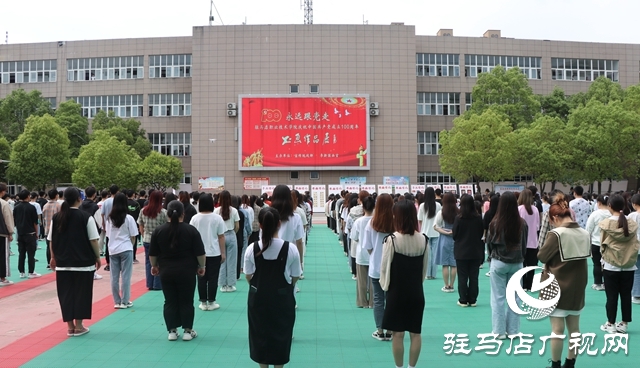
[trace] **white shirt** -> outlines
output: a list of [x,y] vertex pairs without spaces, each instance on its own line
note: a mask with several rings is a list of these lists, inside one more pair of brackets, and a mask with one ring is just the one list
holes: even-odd
[[371,220],[372,216],[367,216],[365,215],[355,220],[350,233],[350,238],[352,241],[352,247],[355,247],[356,251],[355,262],[359,265],[368,266],[370,258],[368,251],[362,249],[360,245],[361,237],[366,226]]
[[202,214],[204,213],[195,214],[190,221],[190,225],[194,226],[199,231],[204,245],[205,251],[207,257],[216,257],[221,255],[220,245],[218,239],[218,235],[223,235],[227,231],[225,223],[222,218],[222,217],[214,213]]
[[35,202],[28,202],[31,204],[36,208],[37,214],[38,215],[42,215],[42,209],[39,203]]
[[428,213],[425,213],[425,203],[420,204],[418,211],[418,220],[422,222],[421,233],[425,234],[429,238],[437,238],[441,234],[435,231],[434,227],[436,216],[441,210],[442,207],[440,203],[436,202],[435,201],[436,207],[433,218],[428,218]]
[[300,217],[303,227],[307,226],[308,222],[306,217],[306,213],[304,209],[300,207],[296,207],[295,211]]
[[591,213],[591,214],[588,218],[585,230],[590,233],[591,239],[591,244],[599,246],[601,245],[601,230],[599,226],[598,226],[601,221],[609,217],[610,217],[610,212],[605,209],[599,209]]
[[[300,261],[300,255],[295,245],[290,242],[289,245],[284,276],[290,285],[292,281],[292,277],[300,277],[302,271]],[[247,275],[253,275],[256,270],[253,244],[247,247],[244,257],[244,263],[243,272]],[[269,248],[262,253],[263,258],[266,260],[275,260],[283,246],[284,242],[282,239],[277,238],[273,238]],[[259,242],[260,249],[264,248],[261,240]]]
[[[223,219],[224,222],[226,226],[226,231],[235,231],[234,226],[235,222],[239,222],[240,218],[237,210],[233,207],[229,207],[229,219],[225,220]],[[219,215],[222,216],[221,213],[221,207],[219,207],[214,209],[214,213]]]
[[583,198],[577,198],[570,201],[569,206],[575,213],[576,221],[582,229],[586,229],[586,225],[588,220],[588,218],[591,212],[591,207],[587,201]]
[[112,255],[118,254],[127,251],[133,251],[133,245],[130,238],[138,235],[138,230],[137,225],[134,219],[131,215],[126,215],[125,223],[119,228],[114,226],[111,221],[107,222],[107,234],[109,234],[109,240],[108,244],[109,254]]
[[281,220],[281,225],[280,229],[278,233],[278,237],[283,240],[288,241],[293,244],[294,248],[296,245],[296,241],[304,238],[304,230],[300,216],[295,212],[287,221]]
[[370,221],[366,226],[361,236],[361,240],[360,245],[364,251],[373,250],[370,254],[369,269],[368,275],[372,278],[379,279],[380,275],[382,258],[383,238],[390,234],[386,233],[380,233],[376,231],[371,227]]

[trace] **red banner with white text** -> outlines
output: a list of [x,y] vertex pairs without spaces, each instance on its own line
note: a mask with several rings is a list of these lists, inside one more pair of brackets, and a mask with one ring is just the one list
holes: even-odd
[[334,96],[303,97],[285,96],[241,96],[239,105],[240,115],[240,155],[239,170],[337,169],[368,170],[370,165],[369,148],[369,120],[368,97]]

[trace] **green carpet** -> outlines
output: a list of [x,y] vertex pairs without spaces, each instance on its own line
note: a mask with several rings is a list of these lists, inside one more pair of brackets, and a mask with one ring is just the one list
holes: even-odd
[[[11,276],[7,277],[7,278],[15,283],[21,282],[29,279],[26,278],[20,279],[20,274],[18,270],[18,251],[17,240],[14,236],[14,240],[10,243],[10,248],[14,255],[10,256],[10,264]],[[52,272],[46,268],[47,264],[46,257],[46,243],[43,239],[42,241],[39,240],[37,244],[41,249],[36,250],[35,258],[39,261],[35,263],[35,272],[44,275]],[[25,260],[24,264],[25,268],[25,272],[28,272],[28,262],[25,256]]]
[[[92,333],[80,338],[71,338],[29,362],[25,367],[188,367],[201,366],[224,367],[257,367],[249,358],[247,331],[246,302],[247,283],[243,280],[238,283],[238,292],[218,294],[219,310],[206,312],[197,309],[194,327],[198,332],[199,337],[190,342],[168,342],[162,316],[163,295],[159,292],[149,292],[136,300],[134,308],[115,312],[108,317],[94,324],[90,323]],[[371,309],[355,308],[355,281],[351,280],[348,264],[335,235],[322,225],[316,225],[311,234],[307,251],[305,279],[299,283],[301,292],[297,294],[298,307],[294,339],[289,367],[356,367],[373,368],[394,367],[390,342],[379,342],[370,337],[375,328]],[[489,278],[484,276],[489,267],[486,263],[480,274],[480,296],[477,308],[461,308],[456,305],[457,293],[441,293],[442,282],[440,278],[424,283],[426,302],[422,334],[423,344],[418,367],[545,367],[550,356],[549,346],[541,357],[538,352],[542,345],[538,337],[550,334],[549,319],[531,323],[522,317],[521,332],[535,336],[531,354],[506,354],[510,340],[505,341],[499,354],[494,356],[475,351],[468,355],[447,355],[443,349],[446,333],[469,334],[471,349],[478,344],[477,333],[491,333],[491,318]],[[635,323],[630,325],[628,356],[620,352],[601,355],[604,333],[598,329],[605,320],[605,294],[588,288],[587,293],[587,305],[582,315],[581,326],[583,332],[593,332],[597,334],[595,345],[599,356],[579,356],[579,367],[628,367],[638,365],[640,343],[635,340],[639,335]],[[408,362],[408,335],[405,339],[405,367]]]

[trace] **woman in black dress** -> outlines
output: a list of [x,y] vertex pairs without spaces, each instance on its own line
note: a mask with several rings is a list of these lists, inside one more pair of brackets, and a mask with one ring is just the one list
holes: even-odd
[[295,300],[293,289],[302,272],[299,253],[295,245],[278,238],[278,232],[281,224],[279,212],[274,207],[268,207],[261,210],[258,216],[262,235],[261,241],[249,245],[244,257],[244,272],[250,285],[248,299],[248,313],[250,356],[261,368],[266,368],[270,365],[277,367],[282,367],[289,362],[295,316]]
[[404,346],[403,342],[405,331],[410,331],[410,341],[409,366],[415,368],[421,349],[421,328],[425,303],[424,294],[422,284],[425,278],[428,261],[427,237],[418,231],[417,215],[415,206],[412,201],[397,201],[393,208],[393,221],[395,232],[384,239],[380,283],[383,290],[387,291],[386,306],[382,323],[382,328],[389,331],[393,331],[392,350],[396,366],[403,367]]

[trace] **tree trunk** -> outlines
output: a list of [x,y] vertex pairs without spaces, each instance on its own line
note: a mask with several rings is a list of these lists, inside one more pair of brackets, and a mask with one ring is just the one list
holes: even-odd
[[612,178],[609,178],[608,194],[609,193],[611,193],[612,189]]
[[602,182],[601,181],[597,181],[598,185],[598,194],[599,196],[602,192],[601,191]]
[[546,182],[542,182],[540,185],[540,193],[541,197],[543,192],[544,193],[545,188],[546,184]]
[[593,183],[590,183],[589,188],[589,193],[593,193],[593,189],[594,189]]
[[[478,194],[479,193],[481,193],[481,189],[479,179],[479,177],[475,176],[474,175],[474,180],[475,184],[477,187]],[[474,190],[473,192],[475,192]]]
[[551,183],[551,189],[552,191],[556,189],[555,188],[557,181],[553,180]]

